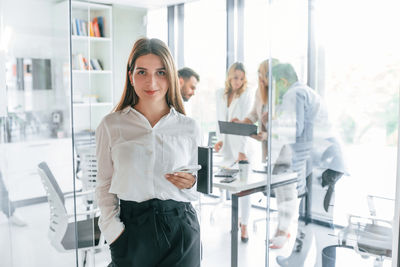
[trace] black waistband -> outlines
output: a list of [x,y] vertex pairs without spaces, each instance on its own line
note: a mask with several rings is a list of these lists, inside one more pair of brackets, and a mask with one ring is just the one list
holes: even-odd
[[120,200],[121,216],[122,221],[129,221],[134,218],[150,211],[161,214],[177,214],[183,211],[190,209],[191,205],[190,202],[180,202],[172,200],[151,199],[143,202],[128,201],[124,200]]

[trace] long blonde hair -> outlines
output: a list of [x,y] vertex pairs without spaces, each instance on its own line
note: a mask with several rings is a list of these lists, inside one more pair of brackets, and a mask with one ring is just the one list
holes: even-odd
[[244,81],[242,86],[238,89],[237,93],[237,97],[238,97],[246,90],[247,86],[247,78],[245,68],[243,63],[239,62],[234,62],[230,67],[228,71],[225,83],[225,87],[224,94],[228,96],[232,91],[231,80],[233,77],[236,70],[242,71],[244,74]]
[[[269,67],[269,63],[270,59],[266,59],[260,63],[258,70],[259,79],[258,82],[258,89],[260,93],[261,99],[264,105],[268,103],[268,79]],[[272,66],[270,67],[273,67],[279,63],[279,60],[272,58],[271,60],[272,62]],[[261,84],[260,79],[264,81],[264,86]]]
[[144,37],[137,40],[134,44],[128,60],[126,71],[126,79],[123,93],[119,102],[113,111],[115,112],[123,109],[128,106],[134,107],[139,102],[139,98],[135,92],[133,85],[131,83],[129,76],[135,67],[136,60],[140,57],[148,54],[152,54],[159,56],[165,68],[168,81],[168,90],[166,94],[166,101],[168,106],[173,106],[179,113],[185,114],[181,93],[179,87],[179,82],[177,72],[174,61],[168,48],[161,40],[155,38],[149,39]]

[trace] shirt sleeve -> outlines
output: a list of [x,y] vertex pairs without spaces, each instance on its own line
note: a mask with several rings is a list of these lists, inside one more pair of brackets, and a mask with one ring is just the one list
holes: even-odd
[[96,130],[96,154],[98,167],[97,176],[96,195],[98,207],[100,208],[101,215],[99,221],[99,227],[107,242],[108,243],[112,243],[120,234],[124,229],[124,225],[119,218],[120,210],[119,205],[119,201],[116,194],[109,193],[113,172],[113,164],[111,156],[110,135],[104,118]]
[[[250,92],[246,92],[242,94],[243,100],[240,104],[241,105],[240,108],[241,108],[240,113],[240,118],[241,120],[245,118],[248,113],[250,112],[252,106],[252,100]],[[247,155],[247,147],[248,137],[243,137],[245,136],[241,137],[240,136],[239,148],[239,152],[243,153]]]
[[[198,123],[194,122],[195,126],[194,137],[194,145],[192,149],[192,153],[191,153],[189,165],[197,165],[198,163],[198,147],[203,145],[203,140],[201,131],[199,126]],[[181,189],[187,196],[190,201],[194,201],[198,199],[197,184],[197,172],[195,173],[196,177],[196,181],[194,185],[190,188],[186,189]]]
[[220,120],[224,121],[226,120],[222,109],[223,105],[227,105],[224,102],[224,94],[223,90],[219,89],[221,90],[217,90],[216,95],[216,113],[217,117],[216,126],[216,133],[217,141],[221,141],[222,139],[221,133],[220,133],[218,121]]
[[258,102],[260,101],[260,97],[257,89],[257,92],[255,94],[254,100],[252,108],[250,112],[246,117],[254,123],[256,123],[257,122],[259,118],[258,119],[257,108]]

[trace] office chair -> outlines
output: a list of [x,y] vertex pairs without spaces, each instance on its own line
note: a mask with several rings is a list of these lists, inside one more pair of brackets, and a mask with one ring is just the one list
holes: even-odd
[[374,199],[379,199],[393,202],[395,200],[376,196],[368,195],[367,198],[370,215],[370,217],[366,217],[354,215],[348,215],[348,225],[340,231],[338,236],[340,245],[351,245],[357,253],[364,257],[375,257],[374,267],[379,267],[383,265],[383,261],[392,257],[392,244],[393,228],[392,221],[384,219],[377,218],[377,215],[374,203],[375,203]]
[[[97,168],[96,149],[95,136],[93,131],[85,132],[87,131],[75,134],[74,142],[76,163],[76,176],[82,183],[82,187],[84,191],[90,191],[95,189],[97,181]],[[88,194],[84,197],[89,205],[94,203],[94,194]]]
[[[80,150],[80,157],[81,175],[77,177],[82,181],[82,187],[83,191],[94,191],[97,183],[97,168],[96,147],[88,147]],[[94,194],[87,194],[85,197],[87,204],[95,204]]]
[[[57,251],[62,252],[72,251],[77,249],[83,252],[82,259],[84,267],[86,263],[87,255],[88,251],[94,252],[94,248],[98,248],[104,244],[104,238],[101,237],[100,230],[98,226],[98,209],[91,209],[80,213],[76,213],[77,218],[84,216],[84,220],[74,221],[75,214],[68,214],[65,205],[65,198],[74,196],[73,194],[69,195],[64,195],[54,176],[45,162],[41,162],[38,166],[38,172],[47,195],[50,209],[50,222],[48,236],[52,245]],[[77,192],[75,196],[82,196],[86,194],[91,194],[94,192]],[[75,230],[78,234],[77,236],[78,240],[75,240]]]

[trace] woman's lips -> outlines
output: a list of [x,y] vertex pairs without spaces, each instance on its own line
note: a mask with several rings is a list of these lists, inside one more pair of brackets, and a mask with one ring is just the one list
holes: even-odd
[[152,91],[146,91],[144,92],[149,95],[153,95],[158,91],[156,90]]

